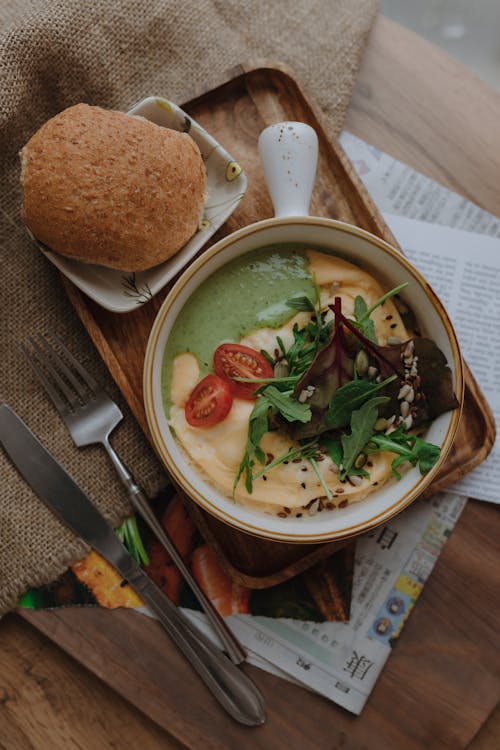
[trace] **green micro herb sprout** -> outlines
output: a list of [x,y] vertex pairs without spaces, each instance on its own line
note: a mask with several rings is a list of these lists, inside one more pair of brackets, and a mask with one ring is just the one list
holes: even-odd
[[124,520],[120,527],[116,528],[116,533],[120,540],[125,546],[135,560],[140,564],[149,565],[149,558],[143,544],[135,516],[132,516]]

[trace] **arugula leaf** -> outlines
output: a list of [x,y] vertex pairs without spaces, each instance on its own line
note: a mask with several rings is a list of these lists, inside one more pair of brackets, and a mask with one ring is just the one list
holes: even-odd
[[349,424],[352,412],[358,408],[378,391],[382,389],[397,378],[393,374],[380,383],[376,383],[366,380],[360,380],[350,381],[336,390],[332,397],[326,417],[326,422],[329,427],[333,429],[342,427]]
[[374,323],[368,315],[368,308],[366,302],[362,296],[358,295],[355,299],[354,308],[354,313],[357,325],[361,331],[366,337],[368,339],[376,344],[378,343]]
[[404,282],[385,293],[379,298],[375,302],[372,306],[363,313],[358,321],[357,320],[358,324],[363,324],[365,320],[369,318],[374,311],[376,309],[388,299],[396,295],[408,286],[408,282]]
[[[400,428],[389,435],[375,433],[370,440],[370,446],[372,443],[376,446],[376,450],[384,450],[397,454],[397,458],[392,461],[392,470],[397,479],[402,478],[396,468],[407,460],[414,466],[418,465],[422,475],[428,472],[437,462],[440,456],[440,448],[437,446],[424,440],[424,439],[405,432]],[[375,452],[369,445],[367,452],[371,453]]]
[[320,443],[321,447],[325,449],[327,453],[335,465],[339,468],[342,463],[343,457],[343,452],[341,442],[326,435],[322,435],[320,438]]
[[304,443],[292,449],[273,460],[263,468],[258,471],[252,478],[254,480],[258,478],[276,466],[287,461],[292,461],[297,458],[308,460],[315,457],[318,454],[319,448],[317,441],[311,441],[308,443]]
[[263,396],[279,413],[285,419],[289,422],[293,422],[298,421],[306,424],[311,418],[311,409],[307,404],[301,403],[291,396],[292,391],[286,392],[279,391],[276,387],[270,385],[264,391]]
[[[260,447],[260,443],[264,435],[269,429],[269,418],[279,413],[288,422],[298,421],[307,422],[311,416],[310,408],[291,397],[291,391],[284,393],[280,391],[275,387],[271,385],[266,387],[264,392],[257,399],[250,415],[247,441],[244,455],[237,472],[233,485],[233,496],[242,474],[245,473],[245,487],[251,495],[253,488],[253,469],[257,460],[262,465],[265,461],[265,454]],[[256,476],[260,476],[269,467],[265,467],[265,469],[259,472]]]
[[311,320],[304,328],[299,329],[297,324],[294,325],[293,331],[294,341],[288,351],[283,350],[284,356],[288,364],[290,376],[301,376],[307,371],[314,359],[319,349],[329,340],[333,325],[333,321],[324,322],[324,314],[319,314],[315,320]]
[[257,459],[262,465],[265,461],[265,455],[259,445],[262,438],[268,430],[269,425],[268,418],[269,420],[270,403],[263,397],[258,398],[250,415],[247,441],[244,455],[237,472],[233,485],[233,496],[242,474],[245,473],[245,485],[248,492],[252,494],[252,471]]
[[388,398],[379,396],[371,399],[362,405],[361,408],[353,412],[351,418],[351,433],[348,435],[342,434],[341,441],[343,452],[343,470],[342,474],[346,476],[354,466],[356,459],[370,440],[373,434],[374,425],[378,417],[378,411],[380,406],[387,403]]

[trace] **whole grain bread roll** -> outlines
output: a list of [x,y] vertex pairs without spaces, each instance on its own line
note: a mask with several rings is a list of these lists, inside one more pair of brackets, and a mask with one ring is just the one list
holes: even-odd
[[54,251],[79,260],[128,271],[145,270],[169,258],[182,248],[197,230],[205,199],[206,170],[198,147],[189,135],[161,127],[143,119],[85,104],[78,104],[63,111],[45,123],[21,150],[23,201],[23,219],[34,235]]

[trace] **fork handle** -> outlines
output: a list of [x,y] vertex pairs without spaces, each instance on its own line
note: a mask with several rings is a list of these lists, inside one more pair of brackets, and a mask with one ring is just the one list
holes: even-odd
[[109,442],[105,441],[104,446],[123,484],[127,490],[133,507],[141,516],[169,554],[199,602],[209,621],[214,631],[220,639],[224,649],[233,663],[237,665],[245,661],[247,656],[246,652],[211,602],[196,582],[167,532],[157,519],[149,504],[147,497],[132,475]]

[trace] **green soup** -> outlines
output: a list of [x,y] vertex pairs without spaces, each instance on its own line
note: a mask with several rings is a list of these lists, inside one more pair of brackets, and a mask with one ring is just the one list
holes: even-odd
[[168,415],[171,406],[170,393],[173,360],[179,353],[190,352],[197,357],[202,377],[213,370],[212,360],[214,351],[221,342],[237,342],[245,336],[263,327],[280,328],[297,313],[285,303],[297,295],[306,295],[314,301],[317,297],[317,290],[309,271],[307,257],[302,244],[280,244],[265,247],[240,256],[216,271],[197,288],[179,314],[171,331],[164,354],[162,373],[162,391],[165,408]]

